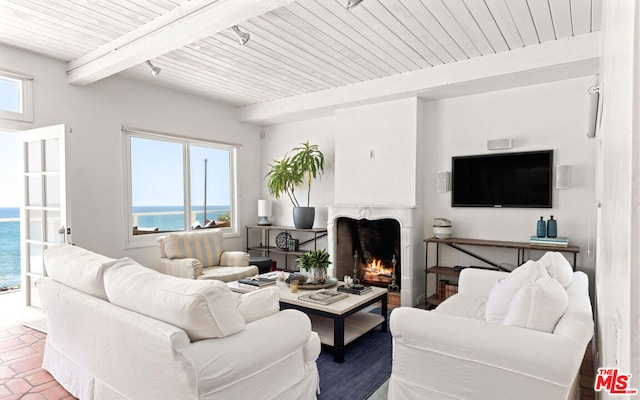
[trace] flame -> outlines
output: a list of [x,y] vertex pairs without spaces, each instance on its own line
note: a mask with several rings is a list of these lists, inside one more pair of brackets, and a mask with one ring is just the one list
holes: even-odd
[[367,264],[367,266],[363,269],[365,270],[367,274],[374,275],[389,275],[393,272],[393,268],[388,268],[383,265],[382,260],[377,260],[379,259],[374,258],[371,263]]

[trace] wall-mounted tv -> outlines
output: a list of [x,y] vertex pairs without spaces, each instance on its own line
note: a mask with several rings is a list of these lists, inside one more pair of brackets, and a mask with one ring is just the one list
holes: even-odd
[[507,153],[452,157],[452,207],[506,207],[529,208],[552,208],[552,188],[553,150]]

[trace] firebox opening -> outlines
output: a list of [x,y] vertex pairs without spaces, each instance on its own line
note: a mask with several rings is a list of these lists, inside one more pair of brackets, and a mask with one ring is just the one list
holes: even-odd
[[401,271],[400,246],[400,223],[394,219],[381,219],[377,220],[359,219],[341,217],[336,219],[336,253],[334,263],[337,278],[342,279],[346,275],[352,277],[364,284],[384,287],[394,291],[400,291]]

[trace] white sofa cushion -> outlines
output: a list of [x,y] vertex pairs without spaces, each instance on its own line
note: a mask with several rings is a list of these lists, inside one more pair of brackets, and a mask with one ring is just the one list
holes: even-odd
[[105,287],[109,301],[119,306],[171,324],[185,330],[191,341],[228,336],[244,329],[245,323],[233,299],[229,288],[224,283],[214,280],[202,281],[179,278],[163,274],[142,266],[129,259],[124,259],[115,263],[104,275]]
[[280,292],[278,288],[272,286],[255,291],[242,294],[238,299],[238,310],[246,323],[249,323],[273,314],[279,311],[279,306]]
[[567,292],[556,279],[548,276],[543,276],[536,280],[523,286],[514,297],[509,307],[503,323],[505,325],[511,325],[551,333],[567,308],[569,300]]
[[194,258],[199,260],[204,267],[216,266],[220,264],[220,257],[224,250],[223,233],[218,230],[207,229],[207,230],[188,232],[181,232],[169,233],[165,238],[165,252],[168,258],[172,259],[177,258]]
[[566,289],[571,283],[573,276],[573,268],[567,259],[559,252],[547,252],[537,261],[543,265],[544,265],[549,275],[554,278]]
[[486,297],[484,297],[472,294],[462,293],[458,293],[450,297],[437,306],[434,312],[438,312],[446,314],[459,316],[469,318],[484,320],[485,318]]
[[545,267],[532,260],[531,259],[513,271],[506,277],[495,282],[490,291],[487,300],[485,311],[485,317],[488,322],[502,322],[507,314],[509,306],[513,298],[520,289],[525,285],[534,281],[541,276],[547,275]]
[[68,286],[85,293],[102,299],[107,301],[107,295],[105,291],[104,278],[104,273],[108,269],[118,260],[95,253],[80,247],[67,244],[50,245],[44,252],[44,262],[47,275],[53,279]]

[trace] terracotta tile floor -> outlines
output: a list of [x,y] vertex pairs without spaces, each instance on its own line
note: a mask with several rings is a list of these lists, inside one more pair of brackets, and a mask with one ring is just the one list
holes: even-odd
[[44,333],[19,325],[13,326],[0,326],[0,400],[20,399],[29,400],[70,400],[75,399],[53,379],[49,373],[41,368],[43,352],[46,337]]

